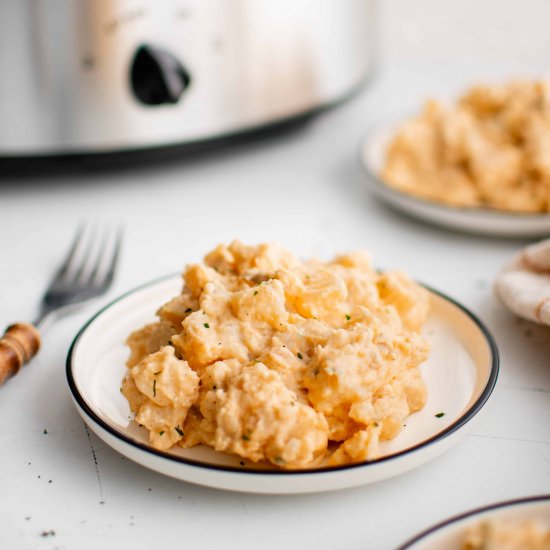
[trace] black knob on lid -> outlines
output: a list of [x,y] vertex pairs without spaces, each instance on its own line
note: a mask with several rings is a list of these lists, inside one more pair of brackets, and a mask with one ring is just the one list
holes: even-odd
[[173,104],[178,102],[182,94],[191,82],[189,74],[175,56],[166,50],[148,45],[143,45],[138,48],[132,62],[130,75],[132,90],[139,101],[147,105]]

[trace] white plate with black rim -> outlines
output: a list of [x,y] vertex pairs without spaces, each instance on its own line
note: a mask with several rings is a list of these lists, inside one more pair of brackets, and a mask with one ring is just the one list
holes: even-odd
[[119,390],[125,371],[125,360],[129,352],[123,343],[130,332],[154,320],[154,314],[158,307],[181,291],[181,276],[170,276],[127,293],[104,308],[85,324],[76,337],[69,351],[66,370],[70,390],[77,409],[88,426],[105,442],[124,456],[153,470],[184,481],[222,489],[256,493],[284,494],[329,491],[374,482],[406,472],[436,457],[452,446],[463,436],[487,401],[496,382],[499,362],[497,348],[489,332],[475,316],[455,301],[435,291],[431,291],[431,311],[424,333],[432,348],[428,360],[420,367],[427,386],[429,400],[423,409],[409,417],[403,430],[395,439],[381,443],[381,457],[373,461],[338,467],[288,471],[255,464],[200,446],[189,449],[174,448],[168,451],[159,451],[148,445],[147,432],[132,420],[127,402]]
[[413,115],[391,117],[375,124],[361,142],[359,150],[359,160],[366,177],[368,188],[373,194],[390,206],[415,218],[441,226],[465,232],[503,237],[544,237],[550,235],[550,213],[514,213],[496,209],[477,207],[455,207],[402,192],[384,182],[381,175],[385,160],[387,148],[399,127]]
[[434,526],[419,534],[398,548],[398,550],[462,550],[465,536],[468,529],[479,522],[495,520],[505,522],[509,525],[520,524],[525,521],[531,520],[546,530],[550,530],[550,495],[541,495],[492,504],[481,508],[475,509],[448,519]]

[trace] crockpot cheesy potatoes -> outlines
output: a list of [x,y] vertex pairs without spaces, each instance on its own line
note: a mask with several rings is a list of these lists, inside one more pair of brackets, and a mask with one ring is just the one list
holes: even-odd
[[380,441],[394,438],[402,430],[405,419],[426,404],[426,389],[418,366],[428,357],[429,347],[420,332],[429,312],[428,292],[399,271],[377,273],[364,252],[348,253],[328,262],[313,260],[301,261],[277,244],[244,245],[238,241],[217,247],[200,262],[186,267],[182,292],[157,310],[158,321],[133,332],[126,341],[131,351],[121,389],[139,424],[149,430],[150,445],[163,451],[177,445],[187,448],[200,444],[256,462],[263,461],[286,470],[349,463],[376,458]]
[[550,550],[550,528],[544,528],[540,523],[533,520],[528,520],[521,522],[505,522],[501,520],[490,520],[481,522],[468,529],[463,546],[463,550]]
[[485,207],[513,212],[536,213],[550,211],[550,94],[547,82],[525,80],[499,85],[480,85],[472,87],[453,105],[445,105],[434,100],[427,101],[421,114],[403,124],[397,131],[387,149],[385,163],[381,176],[386,183],[400,191],[426,199],[459,207]]

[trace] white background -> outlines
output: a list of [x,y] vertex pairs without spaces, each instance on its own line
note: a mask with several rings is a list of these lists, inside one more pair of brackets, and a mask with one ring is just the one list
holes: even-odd
[[[80,219],[120,220],[125,227],[125,244],[118,278],[110,294],[78,315],[59,321],[46,336],[40,356],[0,390],[0,549],[218,548],[315,549],[392,548],[425,527],[452,514],[494,501],[550,491],[550,331],[514,319],[492,296],[491,285],[497,271],[524,242],[462,235],[419,223],[388,210],[366,194],[356,157],[359,139],[371,123],[382,116],[418,104],[427,94],[449,94],[479,79],[548,74],[550,67],[550,2],[542,0],[443,1],[438,0],[384,0],[380,23],[383,60],[376,81],[358,97],[297,133],[184,163],[149,166],[138,170],[22,180],[0,179],[0,326],[33,317],[42,290]],[[64,372],[65,353],[77,329],[94,310],[123,291],[155,277],[180,270],[185,263],[197,259],[214,244],[238,237],[245,241],[279,240],[300,255],[328,257],[345,249],[368,248],[380,267],[399,267],[461,301],[479,315],[493,331],[503,356],[498,386],[472,433],[440,459],[398,478],[352,490],[306,496],[274,497],[221,492],[174,481],[129,462],[87,432],[70,399]],[[56,536],[40,537],[41,531],[53,529]],[[97,471],[89,448],[92,443],[97,459]]]

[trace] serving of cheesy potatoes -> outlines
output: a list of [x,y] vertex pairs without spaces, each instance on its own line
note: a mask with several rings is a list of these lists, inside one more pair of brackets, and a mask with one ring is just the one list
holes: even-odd
[[531,520],[520,522],[508,522],[491,520],[480,522],[472,527],[467,531],[463,546],[463,550],[550,550],[550,529],[544,528],[538,523]]
[[429,354],[429,346],[420,333],[429,311],[429,293],[401,272],[377,273],[365,252],[345,254],[327,262],[312,259],[303,262],[277,244],[247,246],[237,241],[217,247],[200,262],[186,267],[182,292],[157,310],[158,321],[133,332],[127,340],[130,354],[121,390],[128,401],[137,422],[149,431],[150,445],[164,451],[177,444],[185,448],[200,444],[253,461],[290,469],[346,464],[377,458],[379,442],[397,437],[407,417],[426,404],[426,390],[419,367]]
[[381,175],[385,183],[407,194],[457,207],[482,207],[518,213],[538,213],[550,211],[550,96],[547,82],[541,81],[515,81],[504,85],[474,86],[453,105],[446,106],[434,100],[427,101],[421,114],[404,123],[397,131],[387,149],[385,163]]

